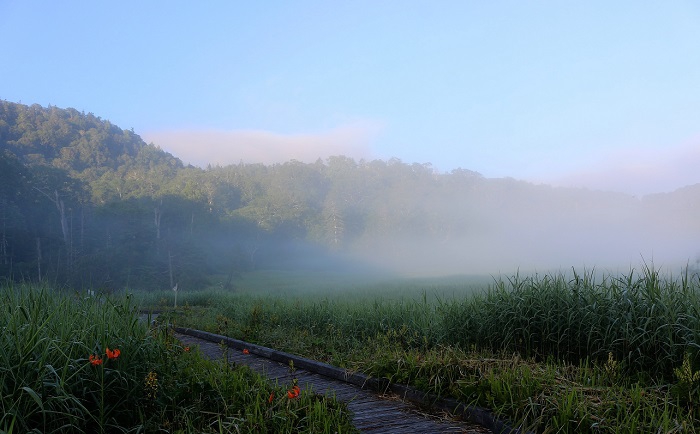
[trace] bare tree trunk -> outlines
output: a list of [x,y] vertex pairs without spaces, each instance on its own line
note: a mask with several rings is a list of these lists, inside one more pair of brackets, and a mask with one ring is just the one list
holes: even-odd
[[173,272],[172,263],[172,259],[173,257],[169,249],[168,251],[169,271],[170,283],[170,287],[173,288],[174,286]]
[[59,212],[61,228],[65,247],[69,249],[69,233],[68,222],[66,216],[65,210],[65,206],[64,202],[59,196],[58,190],[54,190],[54,196],[52,199],[51,195],[35,187],[34,189],[41,193],[54,203],[57,208]]
[[66,257],[67,263],[68,273],[69,277],[72,274],[73,270],[74,249],[73,242],[73,210],[74,209],[70,208],[70,212],[69,233],[69,247],[67,250],[67,259]]
[[[34,188],[54,203],[59,213],[60,221],[64,244],[66,251],[66,258],[69,274],[71,270],[71,260],[72,254],[71,250],[72,248],[70,234],[67,217],[66,216],[65,205],[64,201],[60,198],[58,190],[54,190],[54,194],[53,197],[49,194],[35,187]],[[39,256],[41,256],[40,240],[37,237],[37,244]],[[39,276],[41,281],[41,271],[39,265]],[[59,273],[60,269],[60,262],[57,270],[57,274]]]
[[255,256],[260,246],[256,243],[250,243],[252,244],[248,244],[244,247],[248,255],[248,259],[251,267],[254,269],[256,268],[255,260]]
[[81,208],[81,217],[80,238],[80,247],[82,253],[84,250],[84,205],[82,205]]
[[55,190],[55,200],[54,202],[59,212],[60,216],[60,220],[64,243],[67,248],[69,247],[69,231],[67,217],[66,219],[65,206],[63,200],[59,198],[58,190]]
[[8,258],[7,247],[8,243],[6,235],[7,215],[6,203],[3,199],[2,206],[3,204],[3,219],[2,238],[0,241],[0,254],[2,258],[2,264],[5,265],[8,263]]
[[172,261],[173,255],[172,255],[170,250],[168,250],[169,271],[170,277],[170,285],[172,289],[175,293],[174,297],[175,299],[174,303],[174,307],[177,308],[177,301],[178,283],[174,284],[173,273]]
[[227,290],[233,289],[233,277],[239,277],[240,275],[239,271],[241,263],[240,256],[238,255],[231,255],[233,259],[230,264],[229,272],[225,283],[223,288]]
[[41,267],[42,255],[41,246],[41,242],[39,237],[36,238],[37,250],[37,255],[38,275],[38,279],[41,283],[42,278]]
[[2,264],[7,266],[8,262],[8,257],[7,248],[8,242],[6,237],[5,228],[3,227],[2,239],[0,241],[0,253],[2,257]]
[[157,239],[160,240],[161,236],[160,225],[161,221],[162,213],[159,207],[158,206],[154,208],[154,210],[156,231]]

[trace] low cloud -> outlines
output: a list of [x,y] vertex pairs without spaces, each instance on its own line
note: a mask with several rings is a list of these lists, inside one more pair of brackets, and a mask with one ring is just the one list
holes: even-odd
[[369,123],[356,123],[335,128],[326,132],[303,134],[282,134],[259,130],[175,130],[150,132],[142,135],[145,141],[154,144],[171,153],[187,163],[202,167],[210,164],[223,166],[241,162],[271,164],[295,160],[309,163],[335,155],[343,155],[356,159],[371,158],[370,145],[381,129],[377,125]]
[[621,192],[639,196],[656,193],[673,191],[684,186],[700,183],[700,176],[697,169],[700,165],[700,136],[681,145],[664,149],[630,148],[612,150],[599,155],[594,166],[588,166],[568,173],[534,179],[536,181],[566,187],[583,187],[591,189]]

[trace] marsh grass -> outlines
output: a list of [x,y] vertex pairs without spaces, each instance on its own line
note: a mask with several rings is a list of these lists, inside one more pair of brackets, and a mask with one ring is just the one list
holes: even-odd
[[197,351],[186,351],[173,337],[168,328],[161,327],[151,328],[139,321],[136,305],[131,298],[83,297],[77,294],[27,286],[0,287],[0,433],[21,433],[178,432],[351,432],[352,428],[345,407],[335,401],[304,392],[294,400],[285,399],[285,385],[274,386],[245,367],[232,368],[223,363],[207,361]]
[[695,367],[700,360],[698,351],[700,340],[700,281],[698,275],[683,274],[681,278],[663,277],[652,268],[646,267],[641,272],[617,277],[603,276],[598,282],[592,273],[574,274],[569,281],[562,275],[523,278],[518,275],[506,280],[498,279],[485,296],[474,299],[452,310],[445,320],[445,327],[450,330],[451,344],[474,344],[482,348],[512,351],[530,357],[541,359],[551,357],[577,363],[588,360],[604,363],[610,354],[621,362],[626,375],[650,375],[655,378],[672,379],[674,370],[688,353]]
[[197,307],[190,306],[173,313],[171,318],[181,324],[225,334],[412,385],[431,392],[488,407],[507,418],[539,432],[694,432],[700,424],[700,276],[685,272],[675,279],[645,265],[639,273],[633,270],[627,275],[601,275],[593,272],[500,277],[480,291],[470,287],[409,286],[403,296],[394,285],[385,293],[381,287],[363,287],[361,291],[330,292],[322,296],[291,292],[283,294],[212,293],[210,302]]

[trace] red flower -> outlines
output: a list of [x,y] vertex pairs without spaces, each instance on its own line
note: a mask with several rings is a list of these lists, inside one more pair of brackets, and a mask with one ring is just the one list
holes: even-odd
[[272,392],[269,397],[268,400],[269,403],[272,403],[274,399],[275,395],[274,396],[274,392]]
[[187,352],[191,351],[190,350],[190,348],[191,347],[188,346],[184,347],[184,351]]
[[287,392],[287,396],[289,399],[293,399],[298,397],[300,394],[300,387],[297,385],[295,385],[292,390],[290,390]]
[[243,349],[242,353],[246,355],[250,354],[249,350],[247,349]]
[[106,349],[106,354],[109,360],[110,359],[114,359],[118,358],[120,354],[120,350],[118,349],[110,350],[108,346]]
[[103,361],[100,357],[93,354],[92,353],[89,357],[89,359],[90,363],[94,366],[100,365],[104,362]]

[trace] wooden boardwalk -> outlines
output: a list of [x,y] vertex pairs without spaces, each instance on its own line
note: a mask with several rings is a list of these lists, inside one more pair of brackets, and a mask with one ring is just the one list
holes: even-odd
[[[291,385],[295,378],[301,389],[334,397],[346,403],[353,414],[353,425],[362,432],[390,434],[407,433],[427,434],[436,433],[457,433],[478,434],[491,433],[492,431],[474,423],[453,420],[428,414],[419,410],[416,406],[402,400],[398,396],[381,395],[351,383],[352,379],[344,381],[302,369],[299,364],[304,365],[304,359],[298,358],[293,371],[288,364],[269,359],[272,354],[284,354],[262,347],[250,344],[250,353],[244,354],[239,345],[224,352],[217,340],[217,335],[210,335],[196,330],[178,329],[175,336],[186,345],[199,347],[202,354],[213,359],[222,358],[225,354],[229,362],[250,367],[278,384]],[[337,370],[327,365],[315,363],[323,370],[324,366]]]

